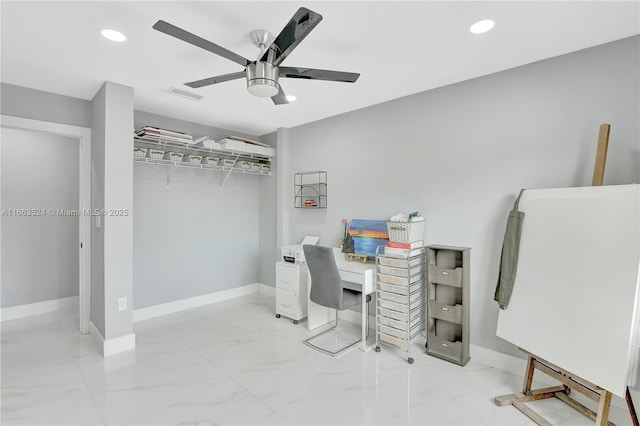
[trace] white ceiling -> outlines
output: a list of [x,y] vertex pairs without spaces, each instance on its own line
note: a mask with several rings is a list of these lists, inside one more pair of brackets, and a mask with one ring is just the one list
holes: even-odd
[[[82,2],[57,2],[1,1],[1,81],[8,83],[90,100],[105,80],[134,87],[135,108],[184,120],[261,135],[282,127],[291,127],[404,96],[638,34],[640,30],[638,1],[568,1],[494,1],[333,2],[321,1],[291,2],[138,1]],[[276,106],[268,99],[254,97],[246,91],[244,78],[198,89],[190,89],[181,83],[243,70],[240,65],[151,29],[157,19],[162,19],[251,59],[259,56],[248,35],[252,29],[264,28],[276,35],[301,5],[322,14],[323,20],[285,61],[283,65],[360,72],[362,77],[354,84],[282,78],[281,83],[286,92],[297,96],[298,100],[288,105]],[[474,36],[468,30],[470,23],[485,17],[494,18],[498,23],[492,32]],[[104,39],[98,31],[103,28],[113,28],[125,33],[129,40],[119,44]],[[167,93],[170,86],[192,91],[205,96],[199,103]]]

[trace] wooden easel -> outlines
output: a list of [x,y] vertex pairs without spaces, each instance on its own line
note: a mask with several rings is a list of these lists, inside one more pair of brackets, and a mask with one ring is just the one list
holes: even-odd
[[[528,359],[522,393],[517,393],[495,397],[494,401],[496,405],[501,406],[512,405],[540,426],[552,426],[549,422],[524,403],[528,402],[556,397],[566,403],[591,419],[599,426],[616,426],[608,420],[610,405],[612,393],[591,383],[528,352],[523,350],[528,355]],[[536,369],[559,381],[563,385],[532,390],[531,387],[534,373]],[[593,411],[569,396],[572,390],[575,390],[598,404],[598,412]]]
[[366,263],[368,259],[368,256],[365,254],[361,254],[349,253],[348,256],[348,260],[351,261],[355,258],[355,259],[359,259],[362,260],[363,263]]
[[[609,425],[614,426],[608,419],[612,394],[608,391],[542,359],[528,352],[523,350],[528,355],[528,359],[522,393],[517,393],[495,397],[494,401],[496,405],[501,406],[512,405],[532,420],[539,425],[552,425],[547,421],[524,403],[554,397],[566,403],[591,419],[599,426]],[[600,127],[592,182],[592,186],[599,186],[603,184],[610,130],[610,124],[604,123]],[[553,387],[531,390],[534,373],[536,369],[559,381],[563,385]],[[569,396],[572,390],[580,393],[598,404],[598,412],[593,411]],[[626,393],[626,401],[634,426],[639,426],[638,420],[628,387]]]

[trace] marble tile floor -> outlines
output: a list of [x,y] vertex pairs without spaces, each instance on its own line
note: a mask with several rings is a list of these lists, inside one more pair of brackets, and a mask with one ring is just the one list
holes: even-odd
[[[328,357],[304,345],[302,341],[314,333],[306,331],[304,322],[296,326],[289,320],[274,318],[274,298],[257,293],[247,296],[134,324],[137,342],[135,350],[105,358],[100,355],[92,338],[77,333],[77,314],[70,312],[53,313],[1,323],[1,425],[62,425],[219,425],[529,425],[533,423],[513,407],[496,407],[491,400],[495,396],[519,391],[523,378],[474,362],[462,367],[425,355],[419,344],[412,347],[415,364],[407,364],[402,351],[383,345],[381,353],[356,349],[339,358]],[[593,424],[588,419],[559,401],[551,400],[530,404],[555,425]],[[613,406],[610,420],[619,425],[632,424],[626,411]]]

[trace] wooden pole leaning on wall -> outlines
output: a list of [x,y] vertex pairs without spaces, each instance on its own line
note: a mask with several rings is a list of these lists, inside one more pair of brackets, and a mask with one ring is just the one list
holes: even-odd
[[604,123],[600,125],[597,148],[592,182],[592,186],[602,186],[603,184],[609,139],[610,131],[610,124]]

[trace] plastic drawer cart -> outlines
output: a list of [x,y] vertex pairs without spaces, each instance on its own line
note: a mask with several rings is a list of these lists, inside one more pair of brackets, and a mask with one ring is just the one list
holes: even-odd
[[426,270],[426,248],[413,249],[407,256],[385,254],[385,247],[380,246],[377,250],[376,258],[377,280],[376,298],[377,302],[376,329],[376,352],[380,351],[380,342],[398,346],[406,351],[408,364],[412,364],[414,360],[410,355],[410,347],[412,342],[416,340],[424,329],[425,288]]

